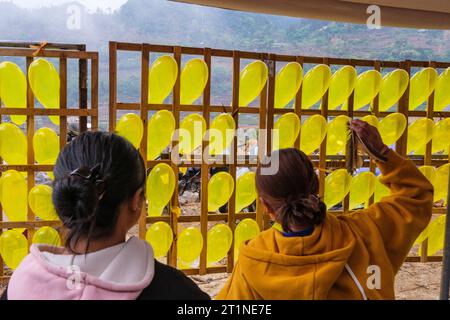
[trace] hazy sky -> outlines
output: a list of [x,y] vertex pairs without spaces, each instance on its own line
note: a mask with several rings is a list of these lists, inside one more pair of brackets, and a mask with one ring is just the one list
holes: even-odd
[[[74,0],[86,6],[90,10],[96,10],[97,8],[106,9],[110,8],[114,10],[118,9],[122,5],[128,1],[126,0]],[[48,6],[61,4],[69,2],[73,2],[73,0],[0,0],[0,2],[11,2],[16,4],[21,7],[28,8],[35,8],[44,6]]]

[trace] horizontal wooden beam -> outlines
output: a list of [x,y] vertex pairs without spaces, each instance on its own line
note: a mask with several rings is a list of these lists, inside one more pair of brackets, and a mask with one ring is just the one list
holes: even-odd
[[39,57],[58,58],[79,59],[98,60],[98,53],[96,52],[79,51],[69,50],[65,51],[47,50],[42,50],[37,56],[35,55],[36,51],[35,49],[8,48],[7,48],[0,48],[0,56],[21,57]]
[[34,109],[28,108],[0,108],[0,115],[25,115],[32,116],[30,115],[39,116],[94,116],[98,116],[98,109],[46,109],[32,108]]

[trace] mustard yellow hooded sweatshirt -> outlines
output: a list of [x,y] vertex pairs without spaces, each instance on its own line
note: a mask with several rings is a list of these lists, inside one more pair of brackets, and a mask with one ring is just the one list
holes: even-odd
[[393,151],[389,151],[387,163],[377,163],[383,176],[382,182],[391,189],[391,194],[366,209],[336,216],[329,213],[322,224],[316,227],[311,235],[303,237],[286,237],[280,232],[273,228],[263,232],[257,237],[241,246],[239,258],[230,278],[216,299],[395,299],[394,290],[394,279],[418,235],[427,225],[431,217],[433,193],[433,187],[410,160],[406,160]]

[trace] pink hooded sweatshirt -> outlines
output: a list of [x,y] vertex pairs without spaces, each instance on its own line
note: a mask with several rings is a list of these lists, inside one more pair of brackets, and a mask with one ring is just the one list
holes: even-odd
[[46,300],[50,299],[65,300],[94,300],[98,299],[127,300],[132,300],[137,298],[153,279],[155,270],[155,263],[151,246],[145,241],[132,237],[127,242],[108,248],[84,255],[69,255],[63,254],[66,249],[59,247],[54,247],[43,245],[32,245],[29,254],[15,271],[10,280],[7,293],[9,300]]

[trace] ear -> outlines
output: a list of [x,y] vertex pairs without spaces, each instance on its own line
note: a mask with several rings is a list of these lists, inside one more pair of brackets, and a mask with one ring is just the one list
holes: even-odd
[[144,199],[143,192],[143,188],[139,188],[131,198],[129,204],[129,209],[134,212],[140,212],[141,211]]

